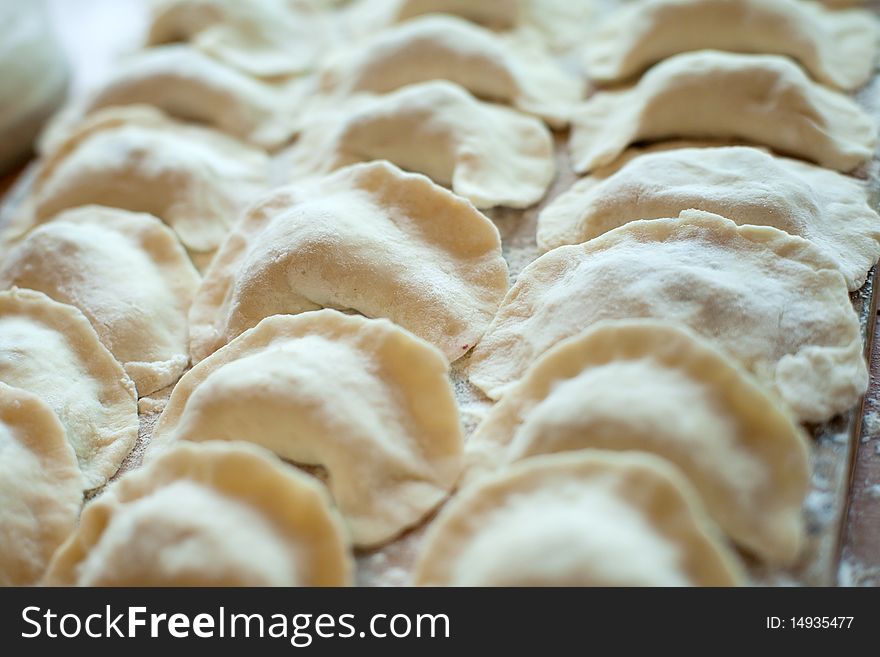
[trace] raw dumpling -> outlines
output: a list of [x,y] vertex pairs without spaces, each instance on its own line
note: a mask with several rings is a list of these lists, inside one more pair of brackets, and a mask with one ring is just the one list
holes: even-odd
[[448,495],[461,470],[462,439],[456,402],[447,374],[448,364],[439,351],[386,320],[372,320],[325,310],[293,316],[281,315],[268,318],[190,370],[176,386],[154,432],[150,455],[175,441],[242,440],[261,444],[290,462],[326,469],[329,487],[357,545],[366,547],[383,543],[419,521]]
[[584,173],[614,161],[631,143],[675,138],[736,139],[772,148],[778,152],[813,161],[824,167],[848,172],[872,159],[877,140],[876,122],[851,99],[811,81],[794,62],[776,55],[748,55],[706,51],[699,51],[675,56],[655,66],[634,86],[620,90],[600,92],[575,110],[570,148],[575,172]]
[[266,187],[268,160],[265,154],[214,131],[170,120],[160,112],[145,106],[108,108],[90,116],[46,157],[32,188],[23,214],[30,215],[21,224],[24,230],[55,215],[62,210],[80,205],[97,204],[153,214],[170,225],[187,248],[197,254],[210,254],[219,247],[239,211]]
[[555,173],[552,135],[540,121],[506,108],[478,101],[462,88],[447,81],[431,81],[407,86],[384,96],[354,98],[334,112],[329,111],[306,122],[302,134],[290,153],[293,179],[317,173],[325,173],[349,164],[369,160],[386,159],[406,170],[422,173],[471,201],[480,209],[501,205],[517,208],[532,206],[545,195]]
[[134,386],[119,363],[103,345],[85,316],[75,307],[53,301],[41,293],[28,290],[14,289],[0,293],[0,381],[36,394],[52,408],[66,430],[67,439],[75,451],[87,490],[102,486],[115,473],[136,442],[138,431],[137,398]]
[[543,456],[512,467],[503,474],[462,490],[429,527],[414,575],[416,585],[443,586],[733,586],[743,581],[737,559],[717,537],[715,527],[705,517],[696,495],[679,473],[662,459],[643,453],[624,454],[590,450],[584,452]]
[[201,51],[245,72],[260,77],[284,76],[308,72],[317,64],[320,56],[333,36],[328,14],[318,10],[317,3],[304,0],[152,0],[152,19],[148,40],[151,45],[185,41]]
[[63,427],[49,406],[32,393],[0,383],[0,514],[0,586],[27,586],[35,584],[40,580],[53,553],[75,528],[82,502],[83,482],[73,449],[67,441]]
[[818,81],[847,90],[863,86],[870,77],[877,55],[878,23],[871,13],[863,11],[830,11],[814,3],[797,0],[653,0],[648,2],[632,3],[612,14],[591,38],[584,52],[587,73],[593,80],[606,83],[619,81],[638,75],[654,64],[676,54],[709,48],[737,52],[788,56],[799,63]]
[[342,525],[319,482],[282,464],[269,453],[247,444],[179,445],[160,458],[120,478],[84,509],[79,527],[53,558],[43,583],[52,586],[338,586],[352,583],[352,561]]
[[854,406],[868,384],[858,319],[852,307],[844,279],[834,264],[809,242],[770,227],[738,226],[728,219],[700,211],[685,211],[677,218],[632,222],[582,245],[558,247],[527,266],[509,292],[493,322],[472,356],[469,379],[493,398],[498,398],[538,357],[559,342],[605,319],[654,318],[680,322],[709,338],[756,376],[766,387],[779,395],[803,422],[821,422]]
[[296,82],[280,85],[267,84],[242,73],[186,45],[170,45],[147,49],[122,61],[109,80],[85,101],[75,104],[59,115],[50,125],[41,140],[41,151],[45,153],[55,150],[71,128],[82,120],[82,116],[106,107],[130,105],[151,105],[176,118],[204,124],[262,148],[274,149],[288,142],[296,133],[298,120],[297,113],[302,87]]
[[852,291],[861,287],[870,268],[880,256],[880,216],[869,206],[866,186],[859,180],[795,160],[774,157],[758,149],[747,147],[691,147],[626,156],[610,167],[581,180],[543,209],[538,220],[537,243],[545,251],[566,244],[579,244],[633,220],[677,216],[682,210],[697,209],[720,214],[740,224],[769,225],[810,240],[828,257],[836,262]]
[[581,44],[588,37],[596,13],[594,0],[491,0],[487,1],[461,0],[361,0],[355,7],[350,21],[355,23],[355,32],[367,32],[379,30],[390,24],[429,14],[450,14],[502,33],[524,43],[539,40],[552,50],[563,51]]
[[384,161],[352,166],[323,179],[314,180],[274,192],[247,212],[216,256],[197,295],[190,314],[190,352],[195,363],[266,317],[276,314],[294,314],[326,307],[353,310],[370,317],[386,317],[441,349],[451,361],[463,356],[480,338],[491,321],[508,286],[508,274],[497,229],[469,203],[418,175],[404,173]]
[[523,459],[549,453],[596,448],[610,450],[651,452],[676,464],[700,495],[710,515],[731,538],[765,560],[790,564],[797,556],[804,539],[801,508],[810,485],[808,442],[800,428],[724,354],[688,329],[652,320],[631,321],[603,323],[557,345],[539,358],[520,381],[496,404],[465,445],[470,479]]
[[57,301],[77,307],[89,320],[103,343],[123,366],[134,382],[140,397],[175,383],[189,364],[187,337],[187,312],[201,280],[173,232],[155,217],[99,206],[85,206],[64,212],[33,231],[7,254],[0,265],[0,288],[19,287],[37,290]]
[[575,78],[568,75],[540,49],[534,48],[526,50],[486,29],[452,16],[433,15],[415,19],[381,32],[364,46],[345,53],[322,75],[321,84],[325,91],[341,93],[387,93],[409,84],[443,78],[460,85],[479,98],[510,105],[541,118],[555,127],[565,127],[574,106],[582,97],[582,84]]

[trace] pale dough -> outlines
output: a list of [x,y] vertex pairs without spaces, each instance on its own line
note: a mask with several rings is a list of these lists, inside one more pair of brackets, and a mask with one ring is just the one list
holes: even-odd
[[512,106],[542,119],[554,127],[562,128],[567,124],[574,105],[582,98],[584,85],[539,48],[526,48],[503,38],[489,30],[452,16],[431,15],[408,21],[380,32],[363,45],[344,52],[321,74],[320,83],[323,92],[339,94],[390,92],[406,85],[436,79],[445,79],[460,85],[479,98]]
[[859,322],[851,304],[845,282],[837,267],[810,243],[771,227],[739,226],[717,215],[687,210],[678,218],[635,221],[579,246],[562,246],[537,259],[522,272],[471,359],[469,375],[472,382],[496,399],[540,356],[555,344],[604,319],[654,318],[680,322],[714,341],[789,405],[801,421],[821,422],[853,407],[867,387],[868,375],[861,342]]
[[75,307],[53,301],[42,293],[14,288],[0,293],[0,381],[35,394],[48,404],[59,418],[77,457],[86,489],[93,489],[103,485],[117,470],[134,445],[138,434],[137,396],[132,382],[119,363],[101,342],[86,317]]
[[288,153],[290,174],[294,179],[327,172],[357,162],[386,159],[406,170],[425,174],[437,183],[448,187],[481,209],[502,206],[521,208],[535,204],[544,196],[555,175],[552,134],[541,121],[507,108],[479,101],[460,86],[446,81],[429,81],[406,86],[383,96],[357,96],[333,109],[314,113],[304,120],[301,137]]
[[189,364],[188,349],[187,314],[201,280],[173,232],[153,216],[97,206],[84,206],[64,212],[36,229],[6,254],[0,266],[0,290],[14,286],[40,291],[57,301],[77,307],[89,320],[103,343],[123,366],[134,382],[140,397],[175,383]]
[[0,383],[0,514],[0,586],[26,586],[35,584],[40,580],[53,553],[75,528],[82,502],[83,481],[73,449],[67,441],[64,428],[49,406],[33,393]]
[[350,309],[370,317],[386,317],[440,348],[451,362],[465,354],[483,335],[508,287],[508,273],[497,228],[469,203],[419,175],[407,174],[384,161],[346,167],[328,177],[277,190],[250,209],[234,229],[209,268],[190,312],[191,355],[195,363],[267,316],[283,313],[295,314],[324,307]]
[[39,172],[19,213],[17,236],[65,209],[83,205],[96,204],[153,214],[171,226],[188,249],[196,254],[212,254],[222,242],[239,212],[267,187],[268,157],[262,152],[215,131],[173,120],[153,108],[145,106],[124,106],[100,110],[85,118],[44,158]]
[[790,565],[797,557],[806,537],[801,508],[810,487],[809,442],[804,432],[743,370],[709,342],[684,327],[654,320],[603,322],[545,352],[514,387],[496,404],[466,443],[467,481],[540,454],[596,448],[609,450],[651,452],[674,463],[695,487],[711,516],[734,541],[765,560]]
[[811,81],[799,66],[787,58],[775,55],[746,55],[706,50],[673,56],[648,71],[635,85],[618,90],[599,92],[574,111],[570,147],[573,168],[579,173],[585,173],[612,162],[633,142],[679,138],[708,139],[735,139],[769,147],[780,153],[812,161],[826,168],[849,172],[871,160],[877,141],[877,123],[849,97]]
[[318,64],[329,43],[333,43],[335,33],[330,13],[322,10],[316,0],[152,0],[148,44],[153,45],[185,41],[209,55],[252,75],[269,78],[307,73]]
[[302,103],[303,84],[298,80],[271,84],[251,77],[212,58],[189,46],[173,44],[146,49],[120,61],[109,79],[98,89],[85,97],[74,102],[51,122],[41,138],[40,152],[52,152],[83,116],[102,108],[130,105],[151,105],[175,118],[204,124],[261,148],[275,150],[291,140],[298,130],[298,109]]
[[453,389],[447,377],[448,364],[438,350],[386,320],[371,320],[324,309],[294,316],[284,315],[270,317],[194,367],[180,380],[155,428],[148,457],[177,441],[243,440],[261,444],[288,461],[309,466],[321,466],[327,473],[328,485],[358,547],[385,543],[421,520],[446,497],[461,471],[462,437]]
[[649,2],[631,3],[608,16],[584,47],[584,60],[588,75],[597,82],[612,83],[633,77],[666,58],[683,52],[711,49],[746,53],[783,55],[795,60],[819,82],[847,90],[863,86],[870,77],[877,59],[878,25],[875,15],[866,11],[830,11],[815,3],[803,0],[653,0]]
[[869,204],[867,186],[863,181],[799,161],[773,156],[762,150],[749,147],[717,147],[684,144],[691,147],[638,150],[633,148],[613,164],[581,179],[542,210],[538,218],[537,243],[544,252],[561,245],[582,243],[633,220],[677,216],[682,210],[697,209],[719,214],[741,225],[769,225],[809,240],[838,265],[852,291],[864,284],[868,272],[880,255],[880,217]]
[[78,529],[54,556],[43,583],[52,586],[338,586],[351,584],[353,565],[345,531],[322,486],[312,478],[280,463],[269,453],[247,444],[186,445],[179,445],[156,460],[120,478],[84,509]]
[[414,583],[421,586],[730,586],[742,583],[741,566],[719,537],[713,524],[706,518],[693,490],[675,469],[658,457],[637,453],[610,453],[596,450],[539,457],[510,468],[502,474],[460,491],[429,528],[415,569]]

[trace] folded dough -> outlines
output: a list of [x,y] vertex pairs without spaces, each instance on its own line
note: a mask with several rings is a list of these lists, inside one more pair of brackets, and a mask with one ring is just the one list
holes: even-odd
[[593,80],[605,83],[617,82],[637,75],[656,63],[676,54],[710,48],[727,51],[788,56],[803,66],[813,78],[825,84],[849,90],[862,86],[869,80],[877,56],[878,24],[873,14],[866,11],[830,11],[817,4],[800,0],[654,0],[644,3],[632,3],[611,14],[592,36],[584,50],[586,71]]
[[361,0],[354,3],[348,18],[353,33],[358,34],[374,32],[392,24],[428,14],[450,14],[510,36],[523,44],[538,40],[555,51],[565,51],[583,43],[590,33],[596,10],[595,2],[591,0],[499,0],[484,1],[463,0]]
[[313,114],[303,122],[303,133],[288,154],[293,179],[331,171],[349,164],[370,160],[387,159],[403,169],[424,174],[469,200],[478,208],[484,209],[500,205],[518,208],[528,207],[543,198],[555,174],[552,135],[542,122],[509,109],[478,101],[464,89],[447,81],[431,81],[406,86],[385,96],[352,98],[334,111]]
[[683,210],[698,209],[723,215],[739,224],[769,225],[809,240],[838,265],[851,291],[862,287],[869,270],[880,256],[880,216],[869,206],[867,188],[862,181],[795,160],[775,157],[759,149],[747,147],[700,147],[628,152],[613,165],[581,180],[543,209],[538,218],[537,243],[545,251],[566,244],[579,244],[633,220],[676,216]]
[[64,428],[48,405],[32,393],[0,383],[0,514],[0,586],[27,586],[35,584],[40,580],[53,553],[75,528],[82,502],[83,482],[73,449],[67,441]]
[[197,49],[246,73],[261,77],[273,77],[301,74],[312,70],[334,36],[329,13],[321,11],[316,0],[152,0],[148,44],[152,45],[186,41]]
[[151,105],[177,119],[201,123],[259,147],[272,150],[290,141],[297,132],[298,111],[304,86],[296,81],[280,84],[269,84],[246,75],[186,45],[167,45],[143,50],[121,61],[104,85],[81,101],[76,102],[54,119],[41,138],[40,151],[46,153],[55,150],[71,129],[81,121],[83,116],[106,107],[132,105]]
[[789,564],[796,559],[805,537],[801,508],[811,483],[807,435],[737,365],[710,343],[684,327],[654,320],[630,320],[619,322],[603,322],[561,343],[539,357],[520,382],[501,398],[465,445],[469,481],[518,461],[543,454],[592,448],[653,453],[675,463],[700,495],[710,515],[733,540],[765,560]]
[[554,127],[565,127],[574,106],[583,96],[583,84],[576,78],[568,74],[540,48],[527,49],[486,29],[452,16],[432,15],[414,19],[380,32],[364,45],[347,51],[321,74],[321,86],[325,92],[348,94],[360,92],[386,93],[410,84],[436,79],[445,79],[460,85],[479,98],[512,106],[543,119]]
[[8,253],[0,264],[0,290],[15,286],[39,291],[57,301],[77,307],[91,323],[103,343],[123,366],[134,382],[139,396],[144,396],[176,382],[189,364],[187,337],[187,312],[201,280],[172,231],[155,217],[99,206],[85,206],[64,212],[34,230]]
[[582,245],[559,247],[536,260],[522,272],[472,356],[469,373],[471,381],[493,398],[498,398],[537,358],[555,344],[604,319],[655,318],[683,323],[714,342],[756,376],[766,387],[779,395],[803,422],[821,422],[853,407],[866,388],[868,381],[858,322],[843,278],[836,266],[809,242],[770,227],[738,226],[728,219],[700,211],[684,211],[678,219],[657,219],[630,223]]
[[584,173],[614,161],[630,143],[674,138],[737,139],[769,147],[779,152],[815,162],[824,167],[848,172],[872,159],[877,140],[876,122],[850,98],[811,81],[793,61],[777,55],[746,55],[705,50],[673,56],[651,69],[633,87],[597,93],[573,113],[570,147],[575,172]]
[[221,244],[238,212],[267,186],[268,157],[262,152],[212,130],[177,122],[148,106],[127,106],[100,110],[86,118],[45,158],[22,209],[19,234],[65,209],[83,205],[95,204],[154,214],[171,226],[188,249],[196,255],[211,255]]
[[52,408],[66,430],[67,439],[74,449],[87,489],[94,489],[104,484],[117,470],[136,442],[138,431],[137,398],[134,386],[119,363],[101,343],[93,328],[77,308],[53,301],[42,293],[14,288],[0,293],[0,381],[36,394]]
[[462,440],[457,407],[447,374],[448,364],[439,351],[386,320],[372,320],[325,310],[293,316],[279,315],[267,319],[194,367],[177,384],[154,432],[148,456],[177,441],[242,440],[261,444],[288,461],[326,469],[329,487],[358,547],[384,543],[419,521],[446,497],[461,471]]
[[195,363],[262,319],[280,313],[294,314],[326,307],[350,309],[371,317],[386,317],[440,348],[451,362],[465,354],[483,335],[508,287],[508,275],[497,228],[468,203],[419,175],[407,174],[383,161],[352,166],[327,177],[278,190],[250,209],[234,229],[208,271],[190,312],[190,352]]
[[679,473],[662,459],[643,453],[613,453],[589,449],[582,452],[537,457],[460,492],[429,526],[413,578],[417,586],[733,586],[742,582],[741,568],[736,558],[719,539],[711,522],[705,517],[696,495]]
[[43,583],[52,586],[340,586],[352,583],[352,561],[343,528],[322,487],[310,477],[285,466],[265,451],[246,444],[179,445],[153,462],[123,476],[84,509],[78,529],[54,556]]

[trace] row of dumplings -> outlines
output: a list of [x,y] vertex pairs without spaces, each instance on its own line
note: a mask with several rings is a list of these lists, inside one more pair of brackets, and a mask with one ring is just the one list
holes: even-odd
[[[312,16],[328,22],[327,12],[268,1],[238,3],[216,0],[164,0],[157,9],[151,39],[157,45],[131,58],[108,83],[66,111],[44,138],[44,150],[55,150],[82,115],[104,107],[147,102],[181,119],[201,121],[262,148],[285,151],[283,179],[318,175],[361,160],[388,159],[408,170],[422,172],[483,208],[531,206],[545,195],[555,172],[550,127],[573,126],[569,152],[576,172],[587,173],[614,160],[632,142],[672,138],[733,139],[758,144],[847,173],[871,158],[877,131],[869,116],[836,89],[856,89],[869,79],[877,53],[876,22],[860,10],[833,12],[805,0],[657,0],[629,3],[602,26],[582,33],[582,70],[600,90],[586,101],[583,77],[560,64],[538,29],[503,30],[504,18],[557,15],[566,3],[530,0],[491,3],[476,11],[471,3],[365,0],[329,15],[352,13],[364,34],[350,34],[329,60],[305,73],[293,70],[259,78],[231,52],[261,53],[256,35],[277,42],[271,33],[289,22],[306,31]],[[367,28],[367,16],[384,16],[378,4],[392,10],[385,29]],[[311,35],[324,49],[335,41],[316,28]],[[283,59],[299,62],[308,60],[286,52]],[[292,47],[303,48],[308,40],[300,39]],[[570,26],[573,16],[556,19]]]
[[[802,542],[800,504],[808,484],[808,450],[802,430],[720,350],[680,326],[653,321],[607,322],[563,344],[538,361],[514,393],[504,397],[464,447],[446,359],[435,348],[388,321],[349,316],[332,310],[269,317],[197,365],[180,380],[155,428],[144,466],[123,476],[86,507],[77,526],[85,463],[106,474],[124,451],[118,443],[137,431],[132,397],[107,398],[125,377],[73,308],[32,292],[2,293],[25,316],[41,315],[74,321],[114,372],[70,372],[80,404],[92,401],[88,384],[110,388],[94,402],[119,426],[97,456],[77,454],[67,436],[70,417],[55,413],[44,382],[31,383],[41,396],[2,384],[0,400],[5,460],[3,544],[18,547],[3,554],[4,582],[93,585],[310,585],[351,583],[353,547],[379,546],[420,522],[458,484],[462,489],[431,527],[413,579],[421,584],[732,584],[742,580],[741,568],[713,523],[748,550],[772,562],[790,562]],[[322,467],[327,488],[262,450],[237,442],[244,439],[271,450],[289,462]],[[55,363],[45,363],[44,377],[61,375]],[[574,399],[594,411],[584,417]],[[558,559],[545,555],[555,545]]]
[[[857,289],[880,252],[876,215],[857,179],[755,148],[701,143],[664,145],[630,153],[590,175],[541,211],[538,244],[548,253],[528,267],[510,291],[498,231],[475,207],[527,207],[543,197],[554,174],[552,133],[566,115],[556,112],[580,92],[567,96],[565,75],[528,49],[547,46],[492,19],[493,31],[450,16],[419,17],[369,37],[314,79],[257,80],[232,55],[217,55],[243,34],[225,16],[225,2],[170,2],[192,31],[182,44],[149,49],[128,69],[47,135],[41,170],[1,247],[0,379],[10,408],[42,403],[54,444],[37,442],[30,424],[14,412],[4,416],[4,436],[17,443],[7,493],[13,515],[4,583],[327,583],[351,582],[351,549],[385,544],[432,512],[458,484],[462,490],[430,526],[412,581],[429,584],[729,584],[743,580],[738,560],[716,527],[747,552],[773,563],[792,563],[804,540],[800,506],[809,484],[808,442],[792,418],[817,423],[853,406],[868,381],[848,289]],[[675,55],[650,71],[628,91],[599,92],[573,115],[611,122],[589,138],[575,119],[571,152],[579,143],[613,158],[632,141],[667,137],[732,138],[754,142],[827,165],[821,158],[870,158],[871,121],[846,97],[817,85],[786,59],[714,52]],[[137,399],[175,383],[191,362],[155,428],[145,464],[89,504],[74,532],[83,491],[102,487],[137,440]],[[465,444],[447,366],[477,346],[470,359],[470,380],[499,403]],[[682,134],[694,94],[728,68],[727,113],[698,134]],[[729,112],[744,96],[771,94],[755,111],[787,129],[741,135],[755,122]],[[733,3],[772,7],[792,24],[801,4],[824,26],[843,15],[825,14],[808,3]],[[317,467],[331,497],[267,453],[237,441],[256,443],[297,465]],[[842,126],[812,151],[802,144],[818,132],[778,137],[803,118],[804,126]],[[682,6],[690,12],[731,11],[729,2],[644,3]],[[446,9],[471,19],[473,3],[396,3]],[[655,97],[645,80],[682,59]],[[271,161],[262,148],[279,145],[303,127],[293,147]],[[288,111],[283,98],[311,99],[321,112]],[[589,109],[621,92],[627,112]],[[34,510],[58,519],[51,533],[33,525]],[[289,481],[265,491],[256,482],[284,471]],[[710,119],[716,91],[704,95]]]

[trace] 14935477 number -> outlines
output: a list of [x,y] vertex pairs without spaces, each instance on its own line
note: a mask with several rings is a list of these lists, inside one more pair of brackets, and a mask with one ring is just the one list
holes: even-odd
[[768,616],[766,619],[766,629],[851,629],[855,617],[849,616],[794,616],[785,618],[774,616]]

